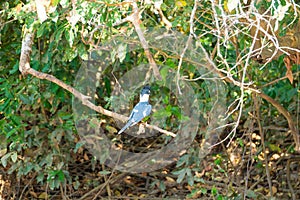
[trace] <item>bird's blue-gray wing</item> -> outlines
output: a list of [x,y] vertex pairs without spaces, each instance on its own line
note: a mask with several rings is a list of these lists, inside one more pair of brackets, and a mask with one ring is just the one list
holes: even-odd
[[120,130],[118,134],[122,133],[124,131],[129,127],[134,125],[141,121],[145,117],[150,115],[152,108],[153,107],[149,104],[142,103],[138,103],[133,109],[129,117],[129,119],[126,125]]
[[139,106],[139,102],[133,109],[126,124],[125,125],[118,133],[119,134],[120,134],[125,131],[128,127],[135,125],[137,123],[135,117],[139,110],[138,111]]
[[138,111],[139,105],[141,103],[137,103],[139,104],[136,104],[131,113],[129,117],[129,120],[128,121],[132,119],[133,117],[139,110]]
[[152,107],[149,103],[143,113],[143,117],[144,115],[143,119],[145,117],[150,115],[152,108]]
[[136,122],[132,125],[134,125],[139,122],[144,118],[149,115],[150,115],[151,111],[151,106],[150,104],[140,103],[134,108],[139,112],[134,113],[132,119]]

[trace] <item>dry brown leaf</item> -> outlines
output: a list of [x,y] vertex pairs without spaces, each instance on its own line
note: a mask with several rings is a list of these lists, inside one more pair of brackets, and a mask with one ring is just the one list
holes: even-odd
[[33,191],[29,191],[30,195],[35,198],[38,198],[38,195]]
[[117,190],[114,191],[115,196],[120,197],[118,196],[122,196],[121,192]]
[[173,183],[176,181],[172,178],[167,176],[166,179],[168,182]]
[[140,194],[139,197],[142,198],[146,198],[147,196],[147,194]]
[[287,56],[284,58],[284,62],[287,69],[286,76],[289,80],[291,84],[293,84],[293,80],[292,67],[290,58]]
[[41,199],[47,199],[48,197],[47,193],[45,192],[44,192],[40,194],[38,198]]
[[87,154],[88,153],[84,153],[84,160],[87,161],[89,160],[89,158]]
[[294,63],[298,65],[300,64],[300,55],[298,52],[295,54],[290,55],[290,58],[293,62]]
[[273,195],[277,193],[278,190],[277,189],[275,186],[272,186],[272,191]]

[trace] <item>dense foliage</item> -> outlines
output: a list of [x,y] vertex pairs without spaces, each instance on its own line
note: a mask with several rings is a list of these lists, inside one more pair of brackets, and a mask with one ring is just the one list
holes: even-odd
[[[32,31],[34,35],[30,64],[33,69],[54,76],[70,86],[75,86],[76,74],[84,62],[89,59],[93,50],[119,36],[129,36],[136,35],[138,31],[132,21],[121,21],[134,12],[134,7],[130,1],[66,0],[19,1],[13,0],[0,3],[0,84],[0,139],[1,173],[0,180],[7,185],[0,192],[3,198],[46,198],[57,195],[63,198],[101,196],[120,197],[133,196],[139,198],[167,198],[264,199],[270,196],[286,198],[300,198],[299,189],[299,165],[300,157],[297,157],[297,134],[299,138],[299,79],[300,63],[299,52],[300,40],[299,5],[284,1],[262,1],[249,2],[233,0],[223,1],[189,1],[178,0],[156,1],[146,0],[137,3],[139,11],[139,24],[142,30],[156,29],[168,31],[172,30],[193,39],[198,48],[203,47],[207,53],[206,63],[202,63],[202,58],[181,62],[179,57],[169,55],[167,50],[152,48],[150,51],[156,63],[161,66],[160,71],[162,79],[155,82],[151,99],[152,103],[161,101],[161,109],[151,114],[150,123],[166,118],[165,122],[159,124],[160,128],[179,133],[179,123],[189,121],[188,117],[182,115],[178,101],[174,96],[176,92],[168,89],[166,85],[170,79],[176,79],[176,70],[190,84],[195,94],[197,105],[203,114],[199,118],[198,132],[193,135],[194,139],[191,145],[174,163],[154,172],[135,174],[120,172],[104,165],[105,157],[98,159],[87,150],[76,129],[72,107],[73,95],[55,83],[40,79],[32,75],[22,75],[19,70],[22,41],[25,29]],[[119,44],[116,48],[104,53],[114,62],[101,72],[103,77],[96,86],[97,97],[95,103],[109,110],[114,108],[112,94],[124,74],[139,65],[149,63],[144,47],[128,52],[129,45]],[[210,118],[210,110],[219,108],[214,104],[215,97],[211,96],[212,88],[195,66],[208,64],[208,58],[213,64],[212,77],[221,81],[226,89],[226,109],[221,115],[227,120],[220,134],[206,138],[206,126],[216,120]],[[160,147],[171,140],[170,136],[162,135],[158,138],[134,138],[122,136],[124,143],[116,143],[121,147],[134,151],[139,151],[135,146],[142,144],[155,149]],[[101,113],[95,116],[101,121],[103,129],[111,140],[116,140],[117,123],[114,119]],[[213,148],[208,150],[209,155],[202,155],[204,143],[209,141],[211,145],[221,142]],[[132,102],[136,102],[138,98],[130,93]],[[151,194],[149,188],[154,189]]]

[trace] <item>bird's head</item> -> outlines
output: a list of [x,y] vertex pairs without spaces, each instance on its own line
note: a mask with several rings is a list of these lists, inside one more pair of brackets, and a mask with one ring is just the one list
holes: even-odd
[[151,86],[147,85],[146,86],[145,85],[141,91],[140,96],[140,102],[145,102],[149,101],[150,89],[150,87]]

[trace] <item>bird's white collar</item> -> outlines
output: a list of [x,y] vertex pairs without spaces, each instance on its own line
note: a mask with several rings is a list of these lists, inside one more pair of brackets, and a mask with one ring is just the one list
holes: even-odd
[[140,95],[140,102],[148,102],[149,100],[149,94],[142,94],[144,95]]

